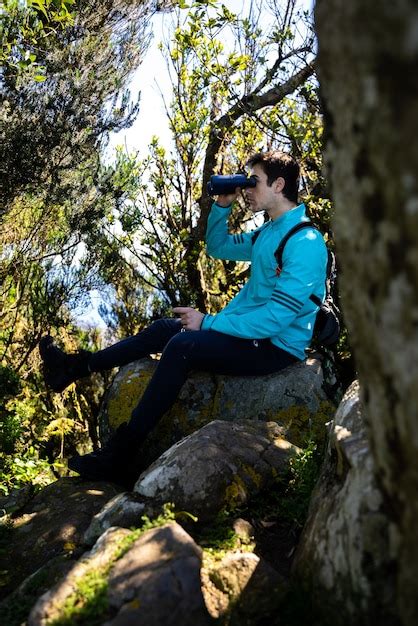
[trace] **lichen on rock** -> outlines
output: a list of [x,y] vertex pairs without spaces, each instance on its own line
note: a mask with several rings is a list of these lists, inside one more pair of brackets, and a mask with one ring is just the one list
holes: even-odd
[[141,475],[134,489],[136,493],[155,502],[172,502],[181,510],[186,510],[202,519],[209,519],[215,516],[225,507],[232,508],[247,501],[250,496],[274,480],[275,473],[280,472],[284,473],[288,467],[289,459],[300,450],[282,438],[282,431],[278,425],[274,423],[248,421],[226,422],[217,420],[212,422],[173,446],[167,451]]
[[[243,377],[235,376],[220,376],[199,372],[192,372],[173,406],[161,419],[156,427],[149,435],[140,453],[142,467],[149,465],[175,443],[213,420],[233,421],[237,419],[275,421],[287,427],[286,437],[297,445],[301,446],[309,435],[325,438],[324,422],[329,420],[331,411],[335,408],[323,389],[323,378],[320,359],[309,358],[277,373],[266,376]],[[106,397],[99,418],[101,441],[106,441],[118,425],[129,420],[132,410],[142,395],[158,361],[146,357],[120,369]]]

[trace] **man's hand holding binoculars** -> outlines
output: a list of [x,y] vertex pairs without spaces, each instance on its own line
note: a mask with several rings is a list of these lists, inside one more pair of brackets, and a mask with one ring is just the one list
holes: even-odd
[[238,188],[234,191],[234,193],[225,194],[221,194],[217,196],[216,203],[217,205],[225,208],[230,206],[237,198],[238,195],[241,190],[242,189]]

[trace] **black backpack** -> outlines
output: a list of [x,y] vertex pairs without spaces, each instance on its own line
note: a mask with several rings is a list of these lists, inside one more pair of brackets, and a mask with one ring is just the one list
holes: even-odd
[[[336,278],[337,274],[336,267],[336,262],[334,253],[327,247],[328,258],[326,272],[326,290],[324,303],[314,294],[310,294],[310,300],[316,304],[319,308],[314,326],[313,339],[317,345],[330,346],[336,343],[340,334],[340,311],[335,303],[333,295],[335,291]],[[298,223],[298,224],[291,228],[282,239],[274,254],[277,262],[277,266],[278,274],[282,269],[282,259],[284,248],[289,238],[297,232],[305,228],[313,228],[317,230],[316,226],[309,221]],[[252,243],[254,244],[260,232],[260,230],[253,235]]]

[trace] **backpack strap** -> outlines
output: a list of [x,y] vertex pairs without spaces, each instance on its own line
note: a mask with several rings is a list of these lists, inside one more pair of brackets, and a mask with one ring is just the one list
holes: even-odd
[[284,248],[289,238],[299,231],[306,228],[312,228],[318,230],[314,224],[310,221],[304,221],[306,222],[301,222],[292,227],[284,236],[280,242],[279,245],[274,254],[280,271],[282,268],[282,259]]
[[[316,226],[310,221],[305,221],[297,224],[288,231],[284,236],[280,242],[279,245],[274,254],[277,262],[278,268],[280,271],[282,268],[282,259],[284,248],[287,242],[293,235],[301,230],[306,228],[310,228],[318,230]],[[321,307],[322,303],[322,300],[312,293],[309,298],[316,306]]]

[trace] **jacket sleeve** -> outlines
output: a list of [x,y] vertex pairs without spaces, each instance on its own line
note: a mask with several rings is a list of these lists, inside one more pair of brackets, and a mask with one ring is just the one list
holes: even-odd
[[201,328],[205,330],[213,330],[234,336],[251,339],[260,339],[276,336],[291,324],[306,304],[316,285],[323,278],[325,281],[326,252],[325,247],[320,244],[316,235],[312,240],[307,233],[299,237],[294,237],[287,243],[283,257],[283,270],[277,278],[268,300],[246,312],[240,312],[238,308],[231,311],[225,310],[216,315],[206,315],[203,320]]
[[221,207],[214,203],[208,218],[206,237],[206,245],[207,253],[214,258],[241,261],[250,261],[252,253],[252,240],[255,230],[248,233],[229,234],[228,227],[228,218],[232,207]]

